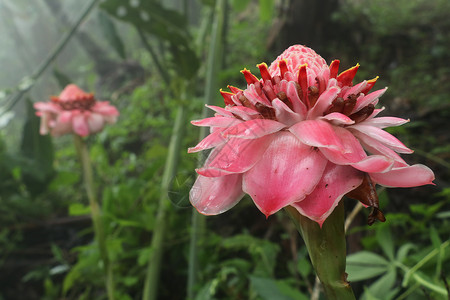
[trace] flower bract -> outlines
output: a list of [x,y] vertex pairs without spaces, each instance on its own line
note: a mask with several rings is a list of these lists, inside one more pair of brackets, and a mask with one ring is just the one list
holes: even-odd
[[64,89],[58,97],[52,97],[49,102],[38,102],[33,105],[37,111],[36,115],[41,117],[40,133],[44,135],[50,133],[54,136],[60,136],[69,133],[73,133],[83,137],[101,131],[107,123],[111,124],[116,122],[119,113],[117,109],[106,101],[97,101],[93,94],[85,92],[75,85],[71,84]]
[[377,116],[385,109],[375,107],[387,88],[371,91],[378,79],[365,80],[357,84],[352,84],[359,65],[339,73],[339,60],[334,60],[329,66],[325,60],[311,49],[300,45],[294,45],[287,49],[269,66],[264,63],[257,65],[261,74],[260,79],[246,69],[242,71],[248,86],[243,90],[229,85],[230,92],[221,91],[226,107],[207,106],[215,112],[214,117],[193,121],[193,125],[210,127],[210,134],[197,145],[189,149],[190,153],[212,149],[203,167],[196,170],[199,175],[190,192],[190,200],[200,213],[211,215],[219,214],[231,208],[247,193],[260,211],[268,216],[289,205],[293,206],[302,214],[322,225],[345,194],[360,201],[365,205],[373,208],[369,223],[376,219],[385,220],[378,208],[378,200],[374,188],[376,184],[391,187],[409,187],[431,184],[435,176],[429,168],[421,164],[409,165],[399,155],[413,152],[395,137],[384,130],[384,128],[401,125],[409,121],[398,117]]

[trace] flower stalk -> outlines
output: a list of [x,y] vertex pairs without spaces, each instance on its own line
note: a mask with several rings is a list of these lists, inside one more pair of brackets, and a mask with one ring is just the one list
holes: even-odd
[[83,138],[78,135],[74,134],[74,142],[82,167],[84,183],[88,198],[91,212],[91,216],[94,228],[95,238],[99,247],[100,257],[102,262],[105,275],[105,285],[108,297],[109,300],[114,300],[114,279],[111,261],[109,259],[106,242],[106,237],[101,214],[101,209],[98,201],[96,195],[93,176],[92,167],[87,146]]
[[[157,299],[157,289],[160,275],[161,263],[163,252],[163,245],[167,224],[168,215],[171,203],[168,197],[168,194],[170,183],[175,174],[177,166],[180,149],[180,144],[182,139],[185,116],[185,110],[182,104],[180,105],[177,112],[171,138],[161,186],[161,191],[156,219],[151,244],[151,251],[144,285],[143,296],[142,300],[153,300]],[[182,97],[185,98],[184,91]]]
[[346,279],[347,275],[345,272],[346,260],[346,245],[344,225],[344,205],[341,201],[339,204],[329,216],[323,224],[321,229],[318,223],[300,214],[297,209],[291,206],[285,208],[304,240],[312,263],[317,275],[321,282],[326,296],[328,300],[354,300],[355,296],[349,283]]
[[[221,62],[223,57],[224,27],[227,10],[226,8],[227,4],[227,0],[218,0],[214,9],[214,16],[212,24],[211,41],[209,47],[206,76],[204,102],[205,105],[213,98],[218,88],[218,80]],[[205,231],[206,221],[204,217],[194,208],[193,208],[192,212],[188,267],[187,295],[187,299],[194,299],[195,295],[194,288],[196,284],[198,272],[199,243],[200,243]],[[206,127],[200,129],[199,140],[203,139],[208,135],[208,131]],[[206,118],[210,114],[204,105],[202,113],[202,118]],[[205,162],[201,161],[202,165]]]

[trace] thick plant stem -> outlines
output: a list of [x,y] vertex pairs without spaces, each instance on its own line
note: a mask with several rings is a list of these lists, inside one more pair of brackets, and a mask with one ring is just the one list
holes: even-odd
[[157,299],[157,290],[160,274],[161,262],[163,254],[163,243],[167,225],[168,213],[172,204],[168,196],[168,192],[171,181],[175,174],[179,155],[183,129],[184,128],[185,112],[184,106],[180,105],[178,109],[173,129],[163,176],[161,186],[161,191],[159,203],[151,245],[151,249],[143,293],[143,300],[153,300]]
[[82,167],[84,183],[88,197],[94,229],[95,236],[99,249],[101,261],[102,261],[105,274],[105,285],[108,297],[109,300],[114,300],[114,281],[112,267],[108,254],[106,243],[105,233],[101,217],[101,211],[100,206],[97,200],[95,191],[92,171],[92,167],[86,143],[80,136],[74,134],[74,141]]
[[344,226],[344,206],[342,200],[323,224],[322,229],[317,223],[302,215],[294,208],[290,206],[285,208],[297,227],[304,240],[309,253],[310,258],[317,275],[321,282],[326,296],[328,300],[356,300],[350,285],[346,280],[347,274],[345,273],[346,259],[346,244]]
[[[211,41],[209,46],[208,57],[206,72],[205,93],[204,98],[204,104],[209,103],[217,93],[218,85],[218,75],[223,57],[223,38],[224,27],[227,9],[226,10],[227,0],[218,0],[214,9],[214,15],[211,34]],[[198,272],[198,258],[199,244],[205,231],[206,223],[205,217],[197,212],[195,208],[192,209],[191,230],[188,266],[187,295],[187,299],[191,300],[195,298],[195,293],[194,288],[196,284]],[[199,136],[199,140],[202,140],[208,134],[206,127],[202,127]],[[202,119],[207,117],[208,111],[205,106],[202,112]],[[203,165],[203,160],[198,162]]]

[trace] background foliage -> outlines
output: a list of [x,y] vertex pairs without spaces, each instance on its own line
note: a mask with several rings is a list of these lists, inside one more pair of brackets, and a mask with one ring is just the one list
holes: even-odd
[[[40,0],[31,2],[0,0],[0,60],[2,69],[0,79],[0,299],[104,299],[99,253],[92,240],[93,235],[87,202],[81,181],[79,164],[69,136],[56,139],[38,135],[39,119],[34,116],[31,101],[42,101],[59,92],[66,83],[73,82],[116,105],[121,113],[118,123],[88,140],[104,216],[108,247],[116,277],[117,299],[141,299],[148,258],[154,249],[150,246],[161,189],[161,182],[175,115],[180,106],[185,108],[188,120],[201,118],[213,21],[221,13],[224,17],[224,30],[220,32],[221,55],[214,63],[221,66],[215,79],[222,88],[229,84],[240,87],[246,85],[239,71],[245,67],[255,72],[257,63],[271,61],[290,44],[298,43],[310,46],[329,61],[338,57],[347,68],[360,62],[359,80],[380,76],[378,87],[389,86],[388,93],[380,100],[390,114],[412,119],[411,123],[391,131],[417,152],[406,159],[411,163],[424,162],[436,172],[436,186],[407,189],[389,189],[381,192],[381,204],[388,222],[368,227],[365,223],[368,212],[362,211],[356,216],[348,232],[348,273],[356,294],[362,299],[447,299],[450,276],[450,188],[449,181],[450,135],[448,130],[450,110],[450,35],[450,2],[443,0],[390,1],[386,0],[332,0],[310,1],[264,0],[226,1],[226,11],[214,11],[215,0],[129,1],[106,0],[97,5],[42,74],[33,79],[32,74],[72,26],[85,7],[77,1]],[[195,299],[315,299],[317,287],[305,247],[287,217],[281,213],[266,219],[246,197],[235,209],[219,216],[206,218],[206,231],[199,242],[199,276],[194,289]],[[186,125],[176,175],[171,181],[168,198],[171,202],[167,217],[159,291],[160,299],[186,299],[191,213],[187,194],[195,176],[194,170],[201,157],[186,153],[187,147],[197,144],[199,129]],[[207,103],[220,105],[220,96],[217,91]],[[352,210],[354,202],[347,200],[347,212]]]

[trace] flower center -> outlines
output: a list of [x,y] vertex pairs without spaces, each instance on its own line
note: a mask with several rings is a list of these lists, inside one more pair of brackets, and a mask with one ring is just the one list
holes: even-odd
[[89,110],[95,105],[96,101],[96,100],[92,94],[86,94],[73,99],[61,100],[60,98],[56,97],[52,97],[51,100],[54,103],[58,105],[64,110]]
[[[328,84],[325,79],[319,76],[315,77],[316,85],[308,85],[307,68],[306,64],[299,66],[298,76],[294,76],[288,69],[286,59],[279,62],[280,75],[271,76],[265,63],[258,65],[261,75],[261,80],[253,75],[249,70],[245,69],[242,72],[248,84],[248,88],[254,97],[247,98],[244,94],[244,91],[230,86],[232,93],[221,93],[225,98],[225,103],[232,106],[241,104],[243,106],[257,111],[262,118],[276,120],[276,115],[275,110],[272,106],[272,102],[276,99],[280,100],[285,104],[293,111],[295,106],[293,102],[299,100],[291,99],[287,96],[287,86],[293,82],[299,99],[306,107],[309,110],[314,107],[321,94],[325,92]],[[357,123],[365,120],[372,114],[375,108],[373,104],[369,104],[355,112],[353,112],[360,96],[364,96],[362,93],[346,95],[346,99],[338,96],[333,100],[328,108],[323,114],[324,116],[333,113],[340,113],[345,115]]]

